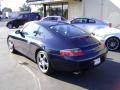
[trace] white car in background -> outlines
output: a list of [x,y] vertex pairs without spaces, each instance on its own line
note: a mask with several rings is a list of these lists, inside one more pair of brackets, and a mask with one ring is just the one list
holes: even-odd
[[59,21],[63,22],[70,23],[68,20],[63,17],[59,16],[46,16],[48,17],[44,17],[40,20],[43,21]]
[[120,30],[119,29],[106,27],[107,28],[102,28],[94,31],[93,33],[92,31],[92,36],[94,37],[105,44],[108,49],[109,50],[114,51],[118,49],[119,49],[120,45]]
[[76,18],[71,21],[71,25],[72,24],[82,29],[91,34],[95,29],[99,29],[108,27],[112,27],[112,23],[108,23],[98,19],[92,18],[82,17],[84,18],[80,17],[82,18]]

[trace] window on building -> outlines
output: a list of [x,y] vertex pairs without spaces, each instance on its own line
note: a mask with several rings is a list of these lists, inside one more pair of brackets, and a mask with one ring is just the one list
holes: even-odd
[[66,3],[59,3],[57,4],[46,4],[46,8],[45,13],[46,11],[46,16],[62,16],[66,18],[68,18],[68,4]]

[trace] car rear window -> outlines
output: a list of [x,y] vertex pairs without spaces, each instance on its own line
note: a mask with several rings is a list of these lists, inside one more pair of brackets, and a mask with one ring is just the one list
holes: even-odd
[[64,25],[59,25],[51,26],[50,29],[56,33],[57,33],[65,37],[75,37],[87,34],[87,33],[80,29],[74,26],[67,24],[62,24]]

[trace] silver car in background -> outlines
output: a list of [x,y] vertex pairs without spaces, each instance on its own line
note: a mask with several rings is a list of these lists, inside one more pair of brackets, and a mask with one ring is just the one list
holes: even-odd
[[47,16],[45,17],[44,17],[40,20],[43,21],[57,21],[69,23],[71,22],[69,21],[63,17],[61,16]]
[[112,27],[112,24],[110,23],[102,22],[104,21],[93,18],[76,18],[72,20],[71,23],[72,24],[86,31],[91,34],[93,31],[94,33],[94,30],[108,27]]

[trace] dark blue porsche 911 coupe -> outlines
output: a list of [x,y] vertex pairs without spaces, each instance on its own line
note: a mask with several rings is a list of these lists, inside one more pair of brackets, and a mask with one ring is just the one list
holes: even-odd
[[87,33],[74,26],[73,25],[61,22],[41,21],[33,21],[25,24],[23,28],[14,32],[12,32],[8,35],[7,42],[9,49],[9,51],[12,53],[16,53],[14,52],[18,51],[28,57],[35,61],[38,65],[39,68],[42,73],[49,74],[56,70],[73,72],[77,72],[85,70],[91,69],[99,65],[104,62],[106,58],[107,50],[105,46]]

